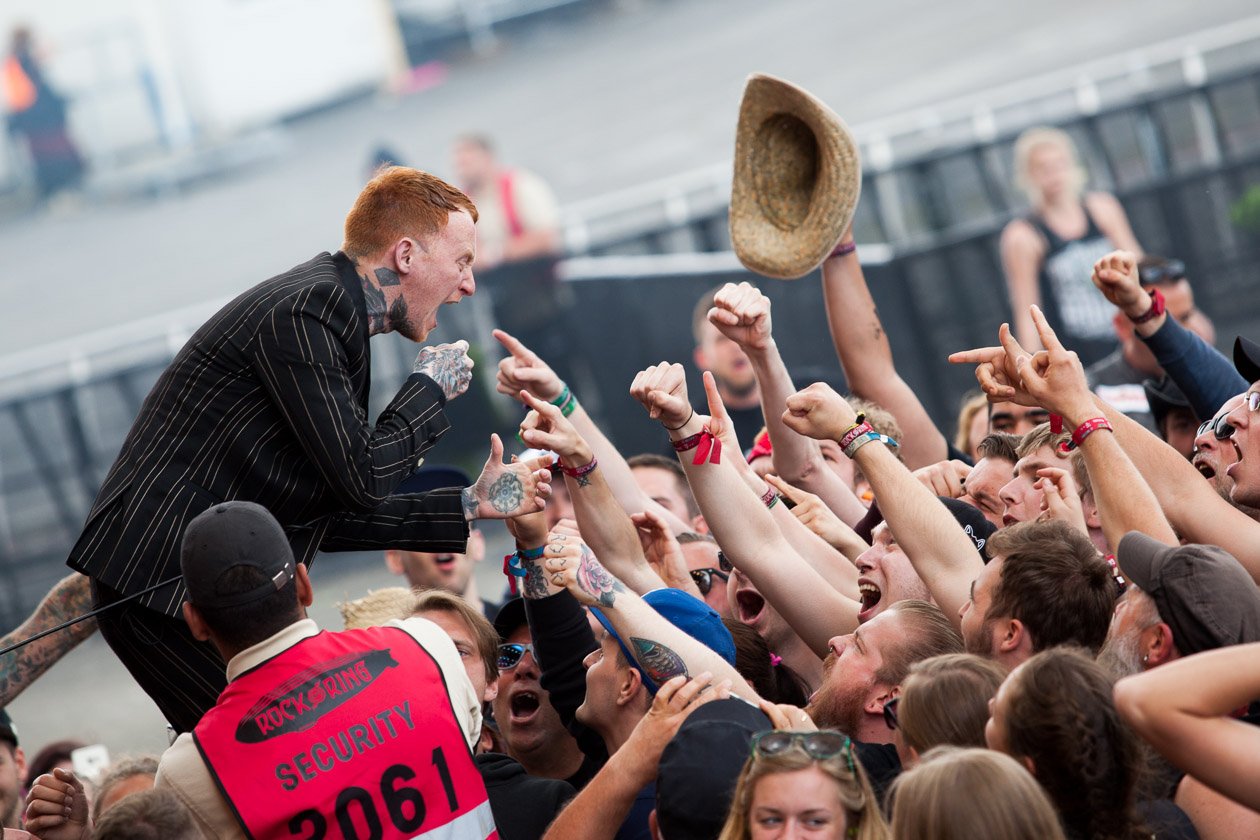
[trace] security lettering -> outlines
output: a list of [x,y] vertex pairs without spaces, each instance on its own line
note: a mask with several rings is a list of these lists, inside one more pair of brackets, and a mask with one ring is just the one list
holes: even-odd
[[314,780],[319,773],[333,770],[339,762],[349,762],[357,755],[397,738],[403,727],[408,731],[414,728],[409,700],[400,706],[392,706],[369,717],[364,723],[351,725],[328,738],[317,742],[293,757],[292,761],[279,764],[275,769],[275,774],[285,790],[294,790],[301,782]]

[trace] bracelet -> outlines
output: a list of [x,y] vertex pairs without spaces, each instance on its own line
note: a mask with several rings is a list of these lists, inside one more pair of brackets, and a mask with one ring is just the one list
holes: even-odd
[[671,443],[675,452],[681,453],[697,448],[697,453],[693,461],[693,465],[699,465],[707,462],[715,464],[720,463],[721,447],[721,441],[709,431],[706,426],[701,432]]
[[560,468],[563,474],[571,478],[580,480],[595,470],[599,464],[597,458],[593,458],[584,466],[573,468],[568,467],[561,463]]
[[531,549],[518,549],[516,553],[523,559],[534,560],[542,558],[544,556],[546,545]]
[[828,256],[828,259],[835,257],[848,255],[854,253],[857,247],[855,241],[851,240],[848,243],[838,243]]
[[760,498],[760,499],[764,506],[768,509],[772,508],[779,500],[779,495],[772,486],[768,486],[767,490]]
[[866,422],[864,417],[860,417],[858,423],[848,429],[838,442],[842,450],[846,449],[856,440],[863,435],[868,434],[874,431],[872,426]]
[[692,408],[691,412],[685,421],[677,427],[663,427],[668,431],[676,431],[686,426],[694,416],[695,414],[694,408]]
[[1114,431],[1113,427],[1105,417],[1097,417],[1082,422],[1072,434],[1070,441],[1065,441],[1058,446],[1061,452],[1066,453],[1080,447],[1085,439],[1094,432],[1100,430]]
[[899,446],[898,442],[890,437],[872,430],[859,437],[851,443],[848,447],[844,449],[844,454],[850,459],[854,458],[857,451],[868,443],[876,441],[883,443],[891,449]]
[[577,408],[579,404],[576,396],[570,393],[568,400],[564,404],[560,406],[562,415],[563,417],[568,418]]
[[1165,299],[1161,291],[1157,287],[1149,292],[1152,304],[1150,308],[1143,315],[1136,317],[1129,316],[1129,320],[1136,325],[1146,323],[1165,313],[1166,309],[1166,304]]
[[523,560],[536,560],[542,558],[546,546],[541,546],[533,549],[519,549],[511,554],[505,555],[503,563],[503,574],[508,577],[510,591],[513,596],[519,594],[518,590],[517,579],[526,577],[528,573]]
[[562,383],[563,387],[562,391],[558,397],[549,401],[550,404],[559,407],[563,406],[572,396],[572,392],[567,384]]

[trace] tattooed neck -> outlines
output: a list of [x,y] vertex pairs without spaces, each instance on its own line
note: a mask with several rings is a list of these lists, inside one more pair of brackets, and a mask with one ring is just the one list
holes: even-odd
[[389,331],[388,322],[388,310],[384,293],[378,285],[370,280],[368,274],[360,271],[359,276],[364,296],[369,335],[376,335]]

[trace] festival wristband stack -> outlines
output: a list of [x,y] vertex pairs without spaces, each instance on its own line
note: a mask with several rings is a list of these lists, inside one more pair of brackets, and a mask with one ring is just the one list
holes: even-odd
[[700,432],[672,442],[672,447],[678,454],[695,448],[697,452],[693,460],[693,465],[699,465],[707,462],[715,464],[720,463],[721,457],[721,441],[709,431],[707,427]]
[[854,458],[858,450],[869,443],[878,441],[883,443],[890,448],[896,448],[900,445],[895,439],[872,430],[858,437],[847,446],[844,450],[844,454],[850,459]]
[[771,509],[781,500],[779,495],[772,486],[768,486],[766,492],[761,496],[761,500],[767,509]]
[[532,549],[519,549],[515,552],[504,557],[503,573],[507,576],[512,595],[518,595],[517,578],[524,578],[529,573],[524,564],[525,560],[536,560],[542,558],[545,550],[545,545]]
[[1095,431],[1103,430],[1115,432],[1106,417],[1096,417],[1084,421],[1073,432],[1070,441],[1065,441],[1060,444],[1060,450],[1066,453],[1080,447],[1086,438]]
[[560,408],[562,415],[567,418],[575,411],[578,406],[578,402],[575,395],[571,391],[569,387],[565,384],[561,393],[558,397],[550,401],[550,404],[554,405]]
[[568,467],[562,461],[559,465],[564,475],[576,479],[580,481],[596,469],[598,465],[598,460],[592,457],[588,463],[582,466],[574,468]]

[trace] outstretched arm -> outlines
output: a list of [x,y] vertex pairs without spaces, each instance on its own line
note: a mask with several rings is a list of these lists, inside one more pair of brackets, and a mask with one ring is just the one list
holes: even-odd
[[[95,619],[89,619],[52,634],[0,657],[0,707],[7,706],[63,656],[96,631],[97,623]],[[74,572],[56,584],[44,598],[31,616],[19,627],[0,639],[0,647],[6,647],[91,610],[92,600],[89,577]]]
[[1119,681],[1114,691],[1118,711],[1134,729],[1172,763],[1215,790],[1249,808],[1260,810],[1260,790],[1254,782],[1260,774],[1260,729],[1230,717],[1234,711],[1260,697],[1260,643],[1228,647],[1191,656]]
[[[903,430],[902,455],[910,469],[931,465],[949,456],[945,439],[912,389],[897,373],[891,347],[863,275],[857,251],[828,258],[823,264],[823,292],[832,339],[851,392],[870,400],[892,413]],[[852,243],[850,232],[841,242]]]
[[[598,459],[607,485],[618,503],[628,515],[651,510],[664,517],[675,534],[694,530],[691,524],[683,521],[649,497],[638,485],[626,460],[574,397],[567,420],[587,443],[594,458]],[[502,330],[495,329],[493,335],[510,354],[499,362],[496,390],[518,400],[522,400],[521,393],[525,392],[544,402],[552,403],[562,397],[567,386],[543,360],[516,338]]]
[[1039,266],[1044,253],[1045,245],[1040,235],[1029,222],[1023,219],[1016,219],[1008,224],[1001,234],[1000,245],[1000,255],[1006,279],[1016,337],[1025,347],[1036,348],[1036,334],[1032,323],[1027,314],[1030,306],[1042,304],[1038,280]]
[[563,415],[560,408],[522,392],[520,397],[532,410],[521,425],[521,437],[530,446],[552,450],[558,455],[583,539],[617,576],[639,594],[666,586],[646,562],[636,528],[630,518],[618,504],[605,480],[603,472],[589,445]]
[[[846,451],[858,463],[871,485],[889,528],[940,607],[960,631],[960,608],[968,600],[971,585],[983,564],[972,541],[958,525],[953,516],[882,442],[870,441]],[[803,435],[840,441],[852,429],[857,429],[857,415],[846,400],[824,383],[815,383],[789,399],[784,421]]]
[[[857,624],[858,604],[833,587],[793,549],[777,527],[772,513],[741,481],[723,448],[720,458],[696,459],[697,449],[680,452],[680,460],[712,532],[732,563],[750,578],[759,591],[818,656],[825,655],[830,637],[851,631]],[[675,442],[705,434],[708,418],[691,414],[685,388],[685,374],[680,364],[662,364],[638,373],[630,392],[642,404],[657,414]],[[712,399],[718,394],[711,374],[705,373],[706,390]]]

